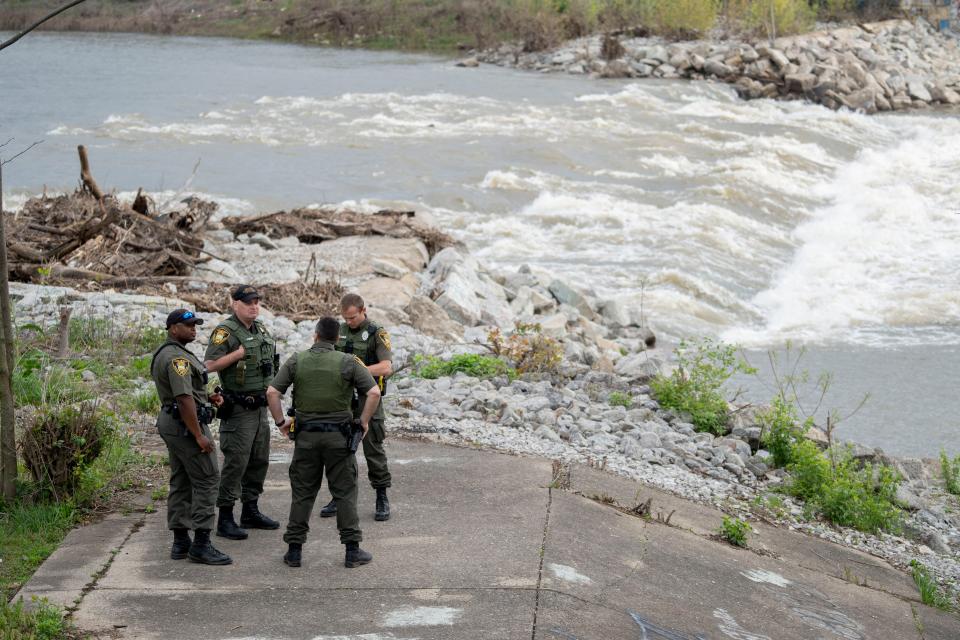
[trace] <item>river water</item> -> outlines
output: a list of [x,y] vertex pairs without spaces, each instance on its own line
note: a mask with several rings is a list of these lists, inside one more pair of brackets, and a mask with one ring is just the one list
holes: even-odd
[[[726,85],[672,81],[603,81],[494,68],[459,69],[443,58],[225,40],[128,35],[38,33],[0,53],[0,137],[17,139],[8,150],[42,139],[43,143],[5,169],[5,200],[8,207],[45,188],[63,192],[77,184],[76,144],[87,144],[99,185],[171,196],[196,171],[190,189],[218,199],[227,213],[250,213],[315,203],[352,202],[361,207],[409,207],[431,215],[493,267],[540,266],[594,290],[601,298],[618,298],[643,309],[655,331],[668,343],[681,337],[710,335],[743,345],[754,365],[765,365],[768,350],[781,350],[788,339],[807,348],[801,368],[835,375],[824,405],[846,415],[870,392],[866,406],[839,426],[838,434],[901,455],[931,455],[960,452],[960,118],[935,112],[870,117],[793,102],[740,102]],[[769,374],[766,380],[740,380],[751,400],[769,400]]]

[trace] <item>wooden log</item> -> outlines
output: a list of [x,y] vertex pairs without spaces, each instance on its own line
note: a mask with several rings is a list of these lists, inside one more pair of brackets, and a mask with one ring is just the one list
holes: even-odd
[[102,200],[104,195],[91,174],[86,150],[83,145],[79,145],[78,150],[81,167],[81,178],[82,182],[89,192],[98,200]]
[[28,279],[40,275],[42,270],[48,272],[42,274],[50,277],[68,279],[81,279],[91,281],[106,286],[137,286],[141,284],[147,284],[171,282],[185,282],[198,279],[191,276],[173,276],[165,275],[143,276],[115,276],[111,274],[85,269],[64,266],[59,264],[44,265],[40,264],[18,264],[14,268],[17,274]]

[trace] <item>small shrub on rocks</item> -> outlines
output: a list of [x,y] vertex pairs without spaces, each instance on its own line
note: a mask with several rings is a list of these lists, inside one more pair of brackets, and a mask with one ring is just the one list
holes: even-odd
[[950,493],[956,495],[960,495],[960,456],[955,457],[952,462],[943,449],[940,453],[941,468],[946,490]]
[[898,531],[901,523],[901,512],[894,501],[900,477],[893,469],[882,465],[866,465],[859,469],[847,450],[828,452],[830,459],[811,442],[803,441],[794,446],[791,463],[786,466],[791,478],[784,488],[789,493],[804,500],[810,508],[835,524],[852,527],[865,532]]
[[720,4],[719,0],[655,0],[652,4],[651,9],[653,22],[660,32],[670,35],[679,36],[688,36],[707,33],[716,23],[718,9]]
[[499,328],[494,329],[488,333],[488,342],[491,350],[496,356],[504,358],[511,364],[518,374],[531,373],[543,373],[552,374],[557,372],[563,356],[563,349],[557,340],[543,335],[539,324],[517,323],[515,331],[505,338]]
[[748,533],[752,532],[752,527],[744,520],[727,516],[724,516],[722,523],[718,531],[721,538],[733,546],[743,547],[747,547],[747,537]]
[[415,358],[417,376],[426,379],[434,379],[444,376],[451,376],[458,372],[462,372],[472,377],[487,378],[504,375],[512,379],[516,378],[516,371],[500,358],[475,354],[459,354],[446,361],[434,356]]
[[805,428],[809,428],[810,418],[804,426],[799,425],[795,407],[778,396],[774,400],[770,409],[759,416],[759,421],[762,428],[761,442],[772,455],[773,465],[777,467],[783,467],[791,462],[794,447],[803,439]]
[[609,394],[608,403],[612,406],[622,406],[629,409],[633,402],[633,401],[629,394],[618,391],[614,391]]
[[941,610],[948,611],[955,609],[956,605],[950,595],[945,594],[938,588],[936,580],[931,576],[927,568],[917,560],[915,559],[910,562],[912,570],[912,576],[920,594],[923,604],[934,607]]
[[677,366],[669,376],[657,375],[650,384],[661,406],[690,414],[694,425],[700,431],[706,431],[719,435],[724,433],[729,415],[728,404],[722,392],[723,385],[737,372],[750,373],[755,371],[737,356],[735,346],[713,341],[707,338],[691,346],[683,340],[676,350]]

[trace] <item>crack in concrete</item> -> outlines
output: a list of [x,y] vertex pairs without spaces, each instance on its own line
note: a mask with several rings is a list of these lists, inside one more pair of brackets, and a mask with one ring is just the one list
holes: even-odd
[[543,570],[544,561],[546,550],[552,500],[552,490],[549,486],[547,489],[548,495],[543,533],[543,537],[541,546],[535,598],[531,636],[531,640],[536,640],[537,626]]
[[147,514],[143,514],[140,519],[133,522],[128,533],[120,543],[119,546],[110,551],[110,556],[101,568],[91,576],[91,581],[86,584],[81,590],[80,594],[74,601],[72,606],[65,608],[65,618],[71,618],[74,613],[79,609],[86,595],[95,589],[99,580],[105,576],[116,557],[133,535],[141,529],[145,524]]

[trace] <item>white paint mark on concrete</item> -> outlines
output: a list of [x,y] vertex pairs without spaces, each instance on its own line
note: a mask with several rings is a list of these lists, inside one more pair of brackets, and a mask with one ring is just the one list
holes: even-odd
[[276,452],[271,452],[269,456],[269,462],[274,463],[288,463],[292,461],[292,453],[285,451],[278,451]]
[[405,607],[387,613],[382,626],[391,627],[424,626],[451,626],[462,614],[463,609],[446,607]]
[[792,583],[791,581],[774,572],[763,570],[750,570],[752,571],[741,572],[742,575],[752,581],[759,583],[767,583],[782,587],[786,587]]
[[735,640],[771,640],[768,636],[748,631],[741,626],[733,617],[730,613],[723,609],[717,609],[713,611],[714,617],[721,621],[718,628],[724,635]]
[[397,465],[406,465],[416,463],[431,463],[436,462],[440,459],[428,457],[421,457],[423,458],[405,459],[400,459],[392,460],[391,463]]
[[316,636],[310,640],[420,640],[417,638],[399,638],[390,633],[383,634],[375,633],[370,634],[348,635],[342,635],[330,636],[326,635],[320,636]]
[[549,563],[548,567],[558,579],[568,582],[578,584],[592,584],[592,580],[588,577],[578,572],[572,567],[564,565]]

